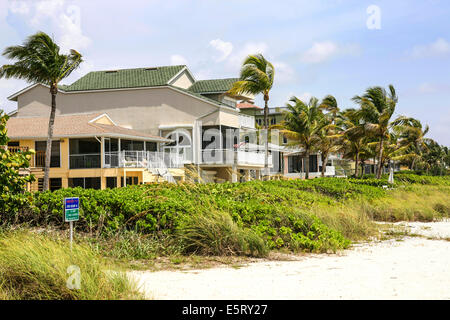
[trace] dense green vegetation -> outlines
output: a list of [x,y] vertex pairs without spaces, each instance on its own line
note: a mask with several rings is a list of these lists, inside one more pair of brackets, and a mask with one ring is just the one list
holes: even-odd
[[347,248],[351,242],[377,235],[377,228],[372,220],[394,221],[407,220],[420,220],[429,221],[450,215],[450,177],[421,176],[401,173],[396,175],[396,184],[388,187],[387,181],[370,178],[349,179],[325,178],[305,180],[254,181],[238,184],[154,184],[104,190],[74,188],[33,194],[32,200],[13,216],[2,216],[2,225],[23,224],[30,226],[53,226],[65,228],[62,205],[64,197],[79,196],[81,201],[81,220],[75,224],[78,231],[100,238],[116,237],[123,233],[140,235],[154,244],[160,242],[157,246],[151,245],[151,255],[177,253],[183,254],[232,255],[247,255],[264,256],[271,248],[293,251],[327,252]]
[[9,117],[0,109],[0,216],[8,214],[13,215],[17,213],[18,208],[23,206],[27,202],[27,198],[23,191],[27,183],[34,180],[34,177],[30,175],[26,176],[20,174],[20,170],[24,170],[28,168],[32,154],[32,152],[21,152],[13,153],[2,147],[7,145],[9,141],[6,128],[6,123]]

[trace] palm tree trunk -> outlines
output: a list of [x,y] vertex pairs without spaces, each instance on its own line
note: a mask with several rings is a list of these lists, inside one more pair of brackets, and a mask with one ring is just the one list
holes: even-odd
[[383,137],[381,137],[380,140],[379,148],[378,161],[377,178],[378,179],[382,178],[381,177],[382,164],[383,148]]
[[51,160],[52,141],[53,135],[54,122],[56,110],[56,102],[57,86],[53,84],[50,90],[51,94],[51,109],[48,128],[48,133],[46,149],[45,158],[44,178],[43,185],[43,191],[49,190],[49,175]]
[[321,176],[323,177],[325,176],[326,168],[326,164],[328,160],[329,155],[328,153],[324,154],[326,155],[322,154],[322,169]]
[[268,141],[269,137],[268,130],[269,126],[268,121],[268,104],[269,98],[268,94],[265,94],[264,97],[265,104],[264,111],[264,126],[266,130],[265,149],[264,171],[265,172],[264,175],[266,176],[269,174],[268,169],[268,156],[269,158],[268,149]]
[[413,158],[410,168],[412,170],[414,170],[415,164],[416,159],[414,158]]
[[305,179],[309,179],[309,171],[310,169],[309,164],[310,158],[309,160],[310,154],[309,148],[308,150],[307,148],[305,155]]

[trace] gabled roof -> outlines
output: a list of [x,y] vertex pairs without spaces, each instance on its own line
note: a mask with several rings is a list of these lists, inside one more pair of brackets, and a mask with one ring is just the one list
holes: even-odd
[[119,89],[126,88],[149,87],[166,85],[179,73],[187,67],[183,65],[179,65],[175,66],[164,66],[152,68],[145,68],[125,69],[105,71],[100,71],[90,72],[70,85],[60,86],[60,89],[67,92],[76,91],[98,90],[105,89]]
[[208,93],[223,93],[228,91],[236,81],[239,81],[239,78],[228,78],[224,79],[220,79],[202,80],[197,81],[190,87],[187,89],[190,91],[203,94]]
[[[55,117],[54,130],[53,134],[55,138],[72,137],[92,137],[96,136],[113,137],[121,137],[131,139],[135,139],[152,141],[167,142],[171,140],[118,126],[111,120],[107,114],[97,113],[90,113],[88,114],[82,114],[60,115]],[[8,136],[12,139],[42,139],[47,137],[48,131],[48,127],[49,117],[15,117],[8,120],[7,124]]]

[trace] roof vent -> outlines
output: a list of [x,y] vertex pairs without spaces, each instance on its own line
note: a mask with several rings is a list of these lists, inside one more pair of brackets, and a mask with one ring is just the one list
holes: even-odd
[[146,72],[147,71],[157,70],[159,68],[155,67],[150,67],[152,68],[145,68]]
[[109,71],[105,71],[105,73],[108,73],[106,74],[111,73],[116,73],[119,71],[117,70],[111,70]]

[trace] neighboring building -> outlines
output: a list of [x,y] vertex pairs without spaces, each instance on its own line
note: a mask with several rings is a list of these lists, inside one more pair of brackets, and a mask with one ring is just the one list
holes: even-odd
[[[191,168],[207,182],[237,181],[239,171],[246,179],[251,176],[259,177],[264,166],[264,153],[241,147],[240,137],[247,131],[256,131],[254,117],[243,113],[236,106],[239,101],[250,102],[255,98],[251,95],[231,96],[227,92],[237,79],[217,79],[196,81],[187,66],[168,66],[162,67],[115,70],[91,72],[69,85],[60,85],[58,94],[55,127],[55,143],[52,153],[55,161],[50,173],[53,188],[71,186],[93,186],[102,188],[155,181],[162,175],[167,179],[184,179],[186,175],[178,168]],[[12,139],[10,148],[33,148],[37,150],[33,165],[33,173],[41,177],[50,104],[49,88],[41,84],[34,84],[12,95],[9,99],[17,102],[17,110],[11,114],[8,129]],[[231,132],[233,136],[231,143],[226,134]],[[39,129],[34,130],[35,122]]]
[[[280,135],[279,145],[276,148],[273,144],[271,148],[274,166],[270,173],[275,174],[280,174],[286,177],[293,178],[304,178],[306,170],[304,163],[305,163],[305,158],[301,149],[287,147],[288,143],[288,139],[282,135]],[[260,127],[264,127],[264,108],[255,105],[251,103],[246,102],[236,105],[241,111],[247,115],[255,118],[256,126]],[[322,164],[320,153],[316,153],[311,155],[310,154],[309,169],[311,178],[321,176]],[[280,124],[284,118],[283,113],[289,110],[285,107],[278,107],[274,108],[269,108],[268,117],[269,126],[273,125]],[[336,172],[334,162],[339,159],[339,155],[331,155],[327,162],[325,176],[335,176],[340,174]]]

